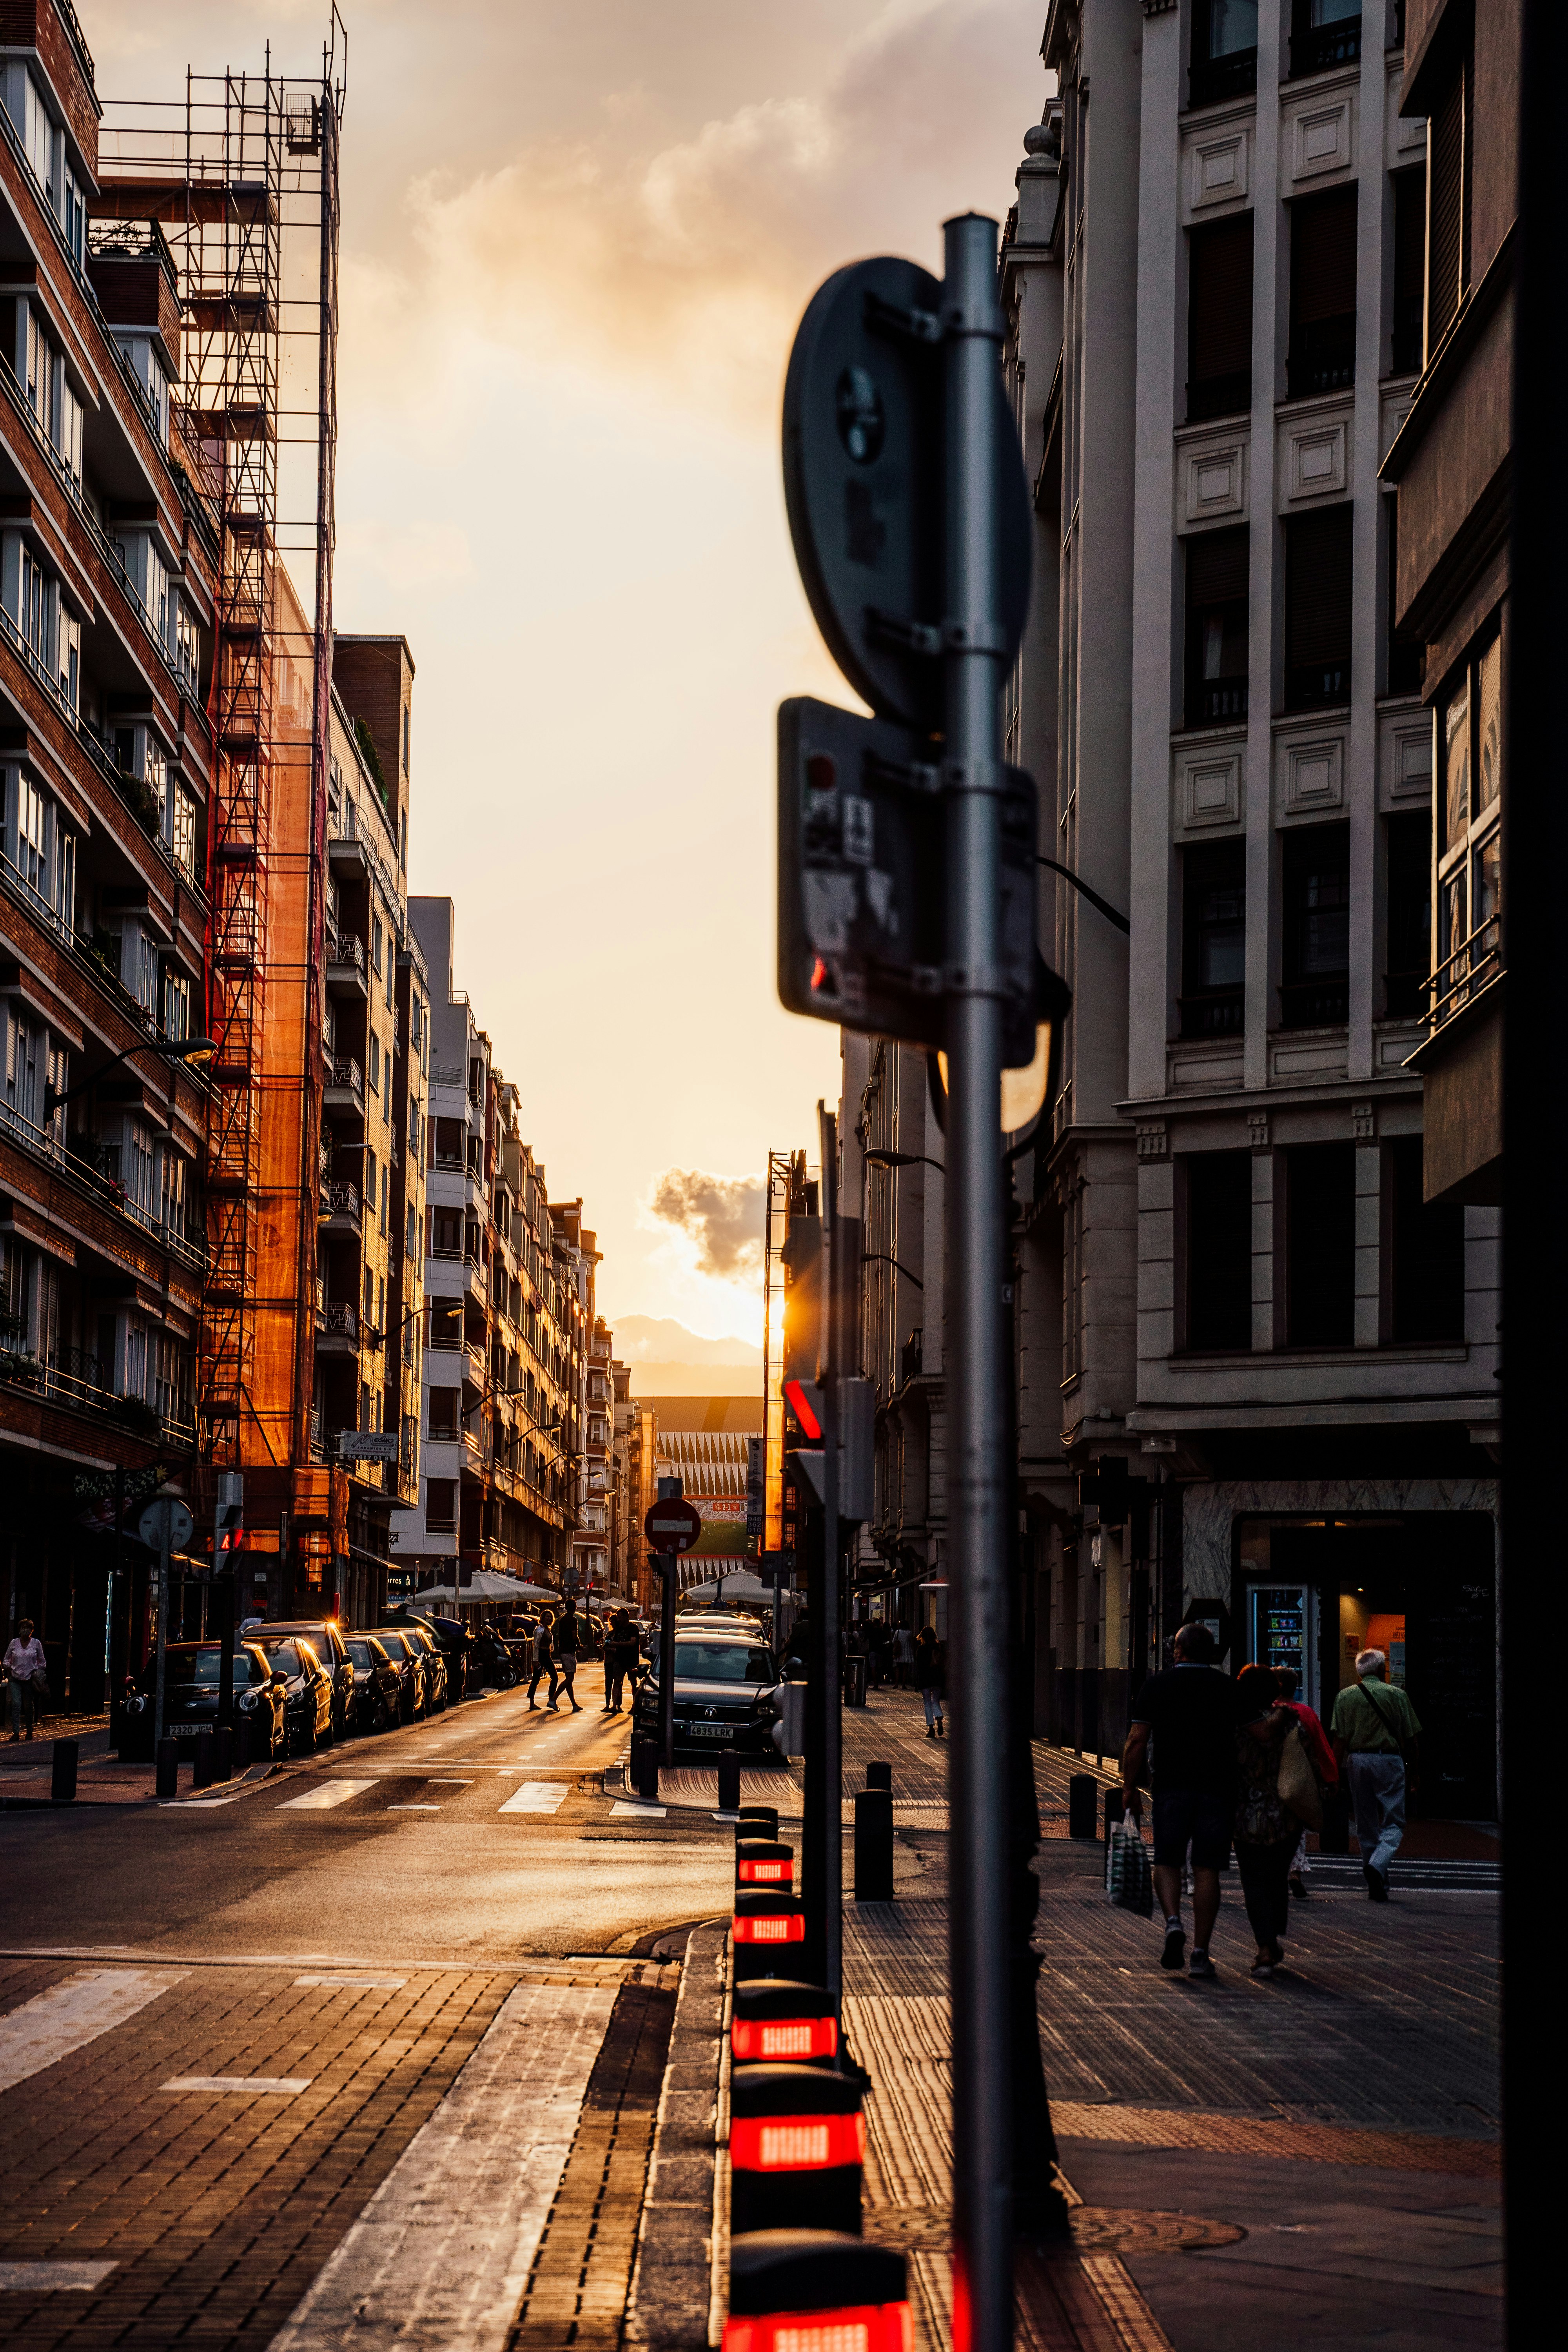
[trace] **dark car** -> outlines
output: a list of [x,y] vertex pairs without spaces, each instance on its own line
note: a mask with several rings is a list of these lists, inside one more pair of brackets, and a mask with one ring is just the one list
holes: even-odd
[[335,1619],[310,1621],[268,1621],[253,1629],[247,1637],[267,1643],[278,1635],[301,1635],[308,1641],[316,1658],[327,1671],[332,1685],[332,1730],[335,1737],[345,1737],[353,1728],[354,1677],[343,1634]]
[[425,1707],[426,1715],[443,1711],[447,1703],[447,1680],[444,1652],[426,1626],[416,1623],[411,1623],[400,1629],[405,1639],[416,1645],[421,1655],[424,1677]]
[[284,1697],[288,1753],[309,1756],[321,1747],[331,1747],[334,1738],[335,1694],[333,1681],[312,1643],[304,1634],[281,1634],[270,1623],[249,1635],[249,1643],[263,1653],[276,1683],[280,1681]]
[[[202,1727],[216,1724],[220,1685],[221,1646],[216,1643],[171,1643],[165,1650],[164,1736],[194,1739]],[[252,1758],[275,1757],[286,1752],[285,1702],[281,1687],[274,1685],[266,1655],[253,1644],[237,1641],[234,1654],[234,1718],[236,1726],[250,1723]],[[121,1760],[153,1761],[157,1669],[155,1653],[148,1661],[122,1706],[124,1727],[119,1750]]]
[[401,1678],[381,1641],[370,1634],[352,1633],[344,1638],[354,1677],[353,1728],[362,1733],[382,1731],[392,1727],[400,1720]]
[[471,1637],[470,1663],[477,1671],[477,1686],[506,1690],[515,1686],[518,1677],[517,1665],[509,1646],[495,1629],[482,1626]]
[[374,1638],[382,1646],[398,1676],[397,1719],[409,1725],[426,1712],[426,1654],[408,1626],[377,1628]]
[[[781,1676],[770,1648],[753,1637],[717,1631],[689,1634],[678,1631],[674,1644],[674,1733],[676,1745],[712,1751],[724,1746],[771,1758],[776,1753],[770,1735],[779,1712],[773,1695]],[[650,1670],[637,1686],[633,1711],[633,1731],[658,1735],[659,1705],[657,1639]]]
[[454,1706],[478,1688],[477,1675],[468,1672],[471,1638],[460,1622],[419,1608],[416,1601],[389,1612],[389,1622],[423,1627],[441,1650],[446,1668],[446,1704]]

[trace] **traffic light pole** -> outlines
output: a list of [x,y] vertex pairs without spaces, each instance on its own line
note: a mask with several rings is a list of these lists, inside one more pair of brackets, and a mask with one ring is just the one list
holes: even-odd
[[1009,1614],[1005,1410],[997,1389],[1003,1359],[1001,1197],[997,1180],[1003,1003],[1000,956],[1002,768],[998,701],[1006,642],[1000,614],[1000,560],[995,495],[1004,408],[996,394],[1002,326],[996,296],[996,223],[972,214],[944,223],[946,419],[944,690],[948,875],[948,1085],[946,1244],[952,1685],[951,1961],[952,2006],[954,2264],[955,2344],[964,2352],[1009,2352],[1013,2337],[1010,2074],[1008,2053],[1007,1745]]

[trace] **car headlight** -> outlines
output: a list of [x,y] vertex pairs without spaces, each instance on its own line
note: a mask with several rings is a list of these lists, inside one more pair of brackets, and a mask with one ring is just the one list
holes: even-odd
[[125,1710],[128,1715],[140,1715],[145,1712],[149,1703],[146,1696],[138,1694],[126,1700]]
[[240,1710],[248,1714],[254,1711],[258,1703],[258,1693],[247,1690],[239,1695],[237,1702]]

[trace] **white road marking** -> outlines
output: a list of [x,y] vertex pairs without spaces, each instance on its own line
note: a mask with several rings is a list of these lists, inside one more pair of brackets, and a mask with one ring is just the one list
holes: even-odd
[[309,2089],[312,2078],[277,2078],[259,2076],[195,2076],[171,2079],[160,2086],[163,2091],[181,2093],[196,2092],[278,2095],[293,2095]]
[[459,1786],[473,1785],[471,1779],[462,1779],[444,1778],[433,1776],[427,1785],[452,1786]]
[[418,2132],[270,2346],[271,2352],[407,2352],[436,2346],[445,2352],[503,2352],[565,2164],[589,2077],[610,2017],[616,1988],[609,1984],[595,1989],[520,1985],[511,1992],[447,2096]]
[[31,2261],[0,2262],[0,2292],[28,2293],[68,2291],[87,2292],[96,2287],[118,2265],[117,2259],[102,2261]]
[[393,1990],[404,1989],[408,1979],[402,1976],[384,1976],[311,1973],[296,1977],[293,1981],[296,1986],[356,1988]]
[[336,1807],[378,1784],[374,1780],[357,1780],[339,1779],[321,1785],[293,1798],[284,1801],[276,1810],[323,1810]]
[[612,1816],[646,1816],[663,1819],[668,1811],[665,1806],[643,1801],[616,1800],[612,1806]]
[[114,1967],[79,1971],[0,2018],[0,2092],[38,2073],[124,2021],[184,1978],[184,1969]]
[[391,1804],[384,1810],[396,1811],[437,1811],[442,1809],[439,1805],[417,1803]]
[[524,1781],[497,1810],[501,1813],[552,1814],[558,1811],[570,1790],[567,1783]]

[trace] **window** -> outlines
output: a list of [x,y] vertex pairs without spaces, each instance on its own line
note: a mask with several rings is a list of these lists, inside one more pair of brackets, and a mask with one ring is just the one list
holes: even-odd
[[458,1481],[428,1479],[426,1483],[426,1528],[431,1532],[454,1532],[457,1525],[457,1501]]
[[37,1128],[40,1106],[37,1078],[38,1033],[18,1015],[12,1000],[0,1006],[0,1018],[5,1024],[5,1055],[4,1105],[9,1122]]
[[1394,232],[1391,369],[1394,374],[1419,373],[1423,363],[1426,260],[1426,172],[1425,164],[1393,174]]
[[174,606],[174,666],[178,676],[189,690],[195,693],[198,690],[198,643],[195,616],[183,599],[176,598]]
[[1362,0],[1294,0],[1291,39],[1291,78],[1326,71],[1357,61],[1361,57]]
[[188,977],[171,962],[163,967],[161,1020],[164,1034],[171,1041],[183,1041],[191,1035],[190,1017],[193,984]]
[[73,711],[79,709],[81,622],[64,609],[63,604],[59,611],[57,636],[57,665],[59,690]]
[[1453,1202],[1425,1202],[1421,1137],[1398,1138],[1384,1147],[1385,1220],[1384,1236],[1391,1261],[1388,1276],[1389,1337],[1395,1344],[1461,1345],[1464,1339],[1464,1211]]
[[363,1316],[365,1323],[374,1325],[374,1276],[372,1268],[367,1264],[363,1269]]
[[189,1420],[189,1366],[187,1351],[172,1336],[161,1333],[154,1336],[153,1354],[153,1402],[161,1418],[169,1423],[184,1423]]
[[1189,421],[1246,412],[1251,404],[1254,216],[1247,214],[1194,228],[1189,233],[1188,369],[1186,413]]
[[1289,709],[1340,705],[1349,701],[1352,688],[1352,507],[1347,503],[1289,518],[1286,523],[1285,702]]
[[159,1220],[166,1231],[182,1237],[187,1234],[188,1165],[177,1151],[166,1146],[159,1153],[160,1195]]
[[145,1400],[148,1392],[148,1333],[146,1328],[135,1319],[126,1318],[122,1386],[120,1392],[128,1398]]
[[433,1297],[428,1299],[430,1324],[429,1346],[434,1350],[459,1350],[462,1346],[462,1299]]
[[1355,1145],[1339,1142],[1295,1147],[1275,1156],[1277,1175],[1283,1161],[1286,1193],[1286,1281],[1288,1344],[1292,1347],[1348,1347],[1354,1340]]
[[1244,1025],[1246,903],[1245,840],[1234,837],[1216,843],[1189,845],[1183,850],[1183,980],[1181,1002],[1181,1034],[1185,1037],[1241,1034]]
[[1391,1018],[1421,1018],[1425,1013],[1431,933],[1431,824],[1428,814],[1391,816],[1385,822],[1386,926],[1385,1013]]
[[436,1166],[461,1169],[464,1164],[465,1130],[463,1121],[439,1118],[435,1122],[435,1162]]
[[152,1133],[141,1121],[128,1117],[124,1122],[120,1171],[128,1203],[152,1218],[157,1215],[156,1157]]
[[381,1046],[379,1036],[371,1029],[368,1038],[368,1082],[372,1090],[379,1093],[381,1074]]
[[27,405],[45,437],[52,442],[55,436],[55,415],[58,359],[42,326],[41,314],[36,303],[25,301],[24,393]]
[[411,719],[411,706],[405,704],[403,710],[402,740],[402,763],[405,775],[408,772],[410,761]]
[[1428,362],[1453,320],[1470,281],[1473,58],[1473,32],[1435,102],[1429,118],[1425,358]]
[[47,845],[49,799],[24,769],[8,772],[14,776],[5,845],[6,856],[27,890],[47,905],[49,901]]
[[1350,827],[1343,823],[1292,829],[1284,835],[1282,1027],[1338,1026],[1347,1021],[1350,893]]
[[458,1389],[432,1387],[429,1391],[429,1433],[432,1439],[456,1440],[460,1433],[459,1412],[461,1393]]
[[1398,588],[1398,505],[1396,497],[1385,497],[1384,502],[1387,537],[1386,692],[1390,695],[1420,693],[1424,666],[1424,646],[1420,640],[1399,633],[1396,627]]
[[372,956],[373,969],[377,976],[381,975],[384,942],[383,928],[379,917],[372,916]]
[[1193,14],[1193,43],[1190,74],[1190,105],[1197,107],[1254,91],[1257,79],[1258,0],[1194,0]]
[[1247,708],[1248,630],[1248,532],[1245,527],[1190,538],[1186,541],[1186,725],[1201,727],[1245,719]]
[[53,583],[26,545],[19,551],[17,626],[23,644],[32,654],[37,666],[47,672],[51,659],[51,619],[54,602]]
[[461,1210],[438,1207],[432,1210],[432,1254],[437,1256],[457,1258],[461,1257],[463,1244],[463,1220]]
[[176,786],[171,796],[171,849],[175,861],[189,874],[195,877],[196,870],[196,803],[193,796],[181,786]]
[[381,1181],[379,1227],[383,1235],[386,1234],[388,1228],[389,1184],[390,1168],[384,1162],[381,1171]]
[[1484,649],[1463,663],[1458,679],[1439,709],[1440,806],[1441,836],[1437,856],[1438,963],[1434,1020],[1447,1019],[1501,969],[1501,640],[1495,635]]
[[1351,385],[1355,381],[1357,188],[1352,184],[1310,198],[1297,198],[1291,205],[1291,269],[1288,397],[1294,399],[1321,394]]

